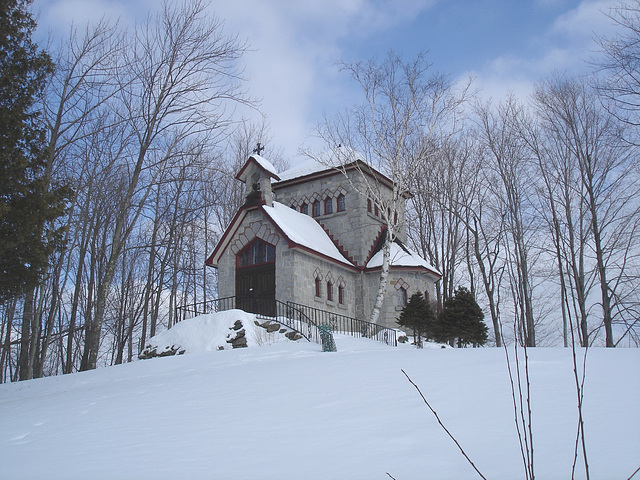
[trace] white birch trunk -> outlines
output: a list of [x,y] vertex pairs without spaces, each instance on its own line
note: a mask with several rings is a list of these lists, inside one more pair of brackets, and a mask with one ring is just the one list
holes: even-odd
[[370,319],[371,323],[377,324],[379,319],[387,289],[388,278],[390,267],[390,247],[391,245],[390,234],[388,234],[383,246],[383,258],[378,291]]

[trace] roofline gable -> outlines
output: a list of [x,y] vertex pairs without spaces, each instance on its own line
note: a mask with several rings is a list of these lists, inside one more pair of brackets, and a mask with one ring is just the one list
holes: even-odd
[[239,225],[246,215],[247,211],[258,208],[254,205],[249,206],[243,205],[236,213],[236,214],[225,230],[222,236],[215,247],[212,253],[205,261],[206,266],[217,268],[218,261],[219,259],[226,249],[229,243],[230,238],[235,234]]
[[251,163],[255,163],[261,171],[277,181],[280,181],[280,177],[273,171],[265,167],[258,159],[255,154],[251,154],[243,166],[238,172],[235,177],[236,180],[243,181],[242,178],[245,171]]
[[388,177],[361,159],[357,159],[344,165],[336,166],[327,166],[323,169],[284,180],[280,180],[272,186],[274,190],[294,184],[301,183],[314,179],[321,178],[338,174],[343,174],[348,171],[352,171],[356,170],[372,177],[377,180],[381,180],[385,184],[391,188],[393,183]]
[[[307,246],[301,244],[291,239],[276,221],[264,210],[263,205],[244,205],[238,211],[226,229],[211,255],[205,260],[205,265],[216,268],[219,260],[226,250],[245,217],[247,212],[253,210],[261,210],[264,218],[268,221],[285,240],[289,248],[295,248],[306,252],[312,255],[352,270],[360,271],[361,269],[350,263],[345,257],[344,262],[315,250]],[[336,242],[327,235],[334,244]],[[339,248],[338,251],[344,255]]]

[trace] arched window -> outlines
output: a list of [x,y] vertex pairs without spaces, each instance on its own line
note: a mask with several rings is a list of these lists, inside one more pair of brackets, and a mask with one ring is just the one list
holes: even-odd
[[262,239],[256,238],[237,254],[237,267],[240,268],[266,264],[275,262],[276,255],[274,246],[263,241]]
[[404,307],[407,303],[407,292],[406,288],[402,287],[401,287],[397,290],[398,300],[398,307]]
[[319,277],[315,277],[315,296],[317,297],[321,297],[321,280]]
[[372,203],[371,199],[367,199],[367,211],[368,213],[372,213]]
[[333,283],[330,281],[328,281],[327,284],[327,300],[329,301],[333,301]]
[[300,213],[302,213],[308,215],[308,205],[305,201],[300,207]]
[[379,208],[377,204],[375,206],[375,212],[374,210],[375,216],[379,216]]
[[315,217],[320,216],[320,202],[317,200],[315,200],[312,205],[312,216]]
[[344,287],[343,285],[339,285],[338,290],[338,300],[339,304],[344,304]]
[[329,214],[333,213],[333,199],[329,197],[326,197],[324,201],[324,212],[325,214]]
[[340,212],[345,211],[346,207],[345,196],[342,194],[340,194],[337,199],[337,211]]

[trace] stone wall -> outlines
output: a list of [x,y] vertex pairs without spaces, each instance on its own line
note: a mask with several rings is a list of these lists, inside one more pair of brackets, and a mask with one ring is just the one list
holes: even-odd
[[[351,317],[356,317],[355,303],[357,303],[356,288],[360,273],[335,263],[326,261],[312,256],[301,250],[292,250],[290,255],[293,260],[293,275],[283,273],[283,276],[289,276],[292,281],[283,279],[285,297],[297,303]],[[333,286],[332,300],[328,300],[327,285],[328,280],[332,282]],[[316,297],[316,288],[315,281],[316,277],[320,279],[320,295]],[[339,303],[339,288],[342,284],[344,291],[343,303]]]
[[[407,293],[407,300],[416,292],[428,293],[430,298],[434,299],[434,283],[431,276],[421,271],[403,270],[390,270],[387,282],[387,288],[382,310],[378,322],[381,325],[391,328],[397,328],[396,320],[399,316],[402,309],[402,306],[399,300],[399,291],[400,287],[404,287]],[[369,320],[378,291],[380,278],[380,270],[363,273],[363,293],[364,319]]]
[[[259,210],[249,211],[239,227],[236,234],[221,257],[218,266],[218,290],[220,298],[235,296],[235,280],[236,254],[256,237],[276,246],[276,274],[275,283],[277,300],[284,302],[289,301],[349,316],[355,316],[356,286],[359,273],[347,268],[311,255],[302,250],[290,249],[285,239],[278,234],[270,223],[266,221]],[[329,279],[333,281],[333,301],[327,300],[326,283]],[[315,277],[321,278],[321,296],[315,297]],[[338,287],[342,284],[344,288],[344,304],[339,304]]]
[[[309,215],[312,215],[312,205],[315,200],[320,202],[321,214],[315,218],[325,229],[355,264],[359,266],[363,266],[371,252],[372,248],[384,225],[381,216],[367,212],[367,197],[358,193],[352,185],[351,181],[356,186],[357,190],[364,191],[362,178],[358,172],[350,171],[350,181],[341,172],[336,172],[327,176],[302,183],[281,187],[274,185],[275,196],[277,201],[299,211],[302,205],[306,203],[308,207]],[[325,198],[331,198],[333,203],[333,213],[325,214],[324,203]],[[345,198],[345,211],[337,212],[337,198],[343,194]],[[404,220],[404,207],[399,210],[399,218]],[[404,239],[404,227],[398,236]]]

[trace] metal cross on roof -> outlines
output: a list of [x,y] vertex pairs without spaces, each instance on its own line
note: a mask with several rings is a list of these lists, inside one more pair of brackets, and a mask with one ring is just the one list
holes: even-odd
[[253,153],[260,155],[261,153],[265,148],[266,147],[262,146],[260,142],[257,142],[257,146],[253,151]]

